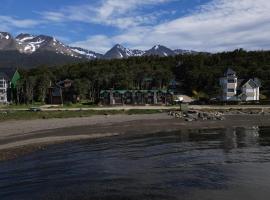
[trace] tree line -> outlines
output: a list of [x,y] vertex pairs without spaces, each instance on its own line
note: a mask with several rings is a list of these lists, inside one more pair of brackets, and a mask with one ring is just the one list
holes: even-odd
[[262,92],[265,96],[270,96],[270,51],[256,51],[248,52],[241,49],[230,52],[225,52],[214,54],[203,53],[186,55],[180,55],[172,57],[158,57],[154,56],[144,57],[136,57],[120,60],[96,60],[80,63],[74,63],[66,65],[53,67],[41,66],[28,70],[20,69],[21,79],[17,86],[17,90],[20,103],[30,103],[34,101],[45,102],[48,88],[60,80],[69,79],[74,81],[73,86],[74,92],[83,99],[98,103],[100,91],[112,88],[117,89],[144,89],[143,83],[145,79],[151,78],[153,87],[158,88],[168,88],[171,81],[175,80],[180,84],[179,89],[181,93],[195,96],[199,98],[214,98],[220,93],[219,80],[225,70],[229,67],[236,71],[239,77],[244,79],[247,78],[257,77],[261,80],[263,85]]

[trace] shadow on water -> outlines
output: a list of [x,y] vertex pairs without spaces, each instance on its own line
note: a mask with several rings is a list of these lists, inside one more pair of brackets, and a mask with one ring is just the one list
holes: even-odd
[[209,130],[200,130],[140,135],[129,135],[56,145],[44,150],[14,160],[0,163],[0,200],[25,199],[65,199],[69,200],[78,199],[199,199],[262,199],[269,194],[270,177],[266,176],[270,171],[270,127],[251,127],[249,128],[236,128]]

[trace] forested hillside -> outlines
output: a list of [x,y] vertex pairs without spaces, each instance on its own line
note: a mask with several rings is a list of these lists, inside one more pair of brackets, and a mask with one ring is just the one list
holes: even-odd
[[97,100],[98,96],[100,90],[112,88],[119,89],[137,89],[141,87],[143,80],[151,78],[155,86],[161,88],[166,88],[172,79],[175,79],[181,83],[181,91],[190,95],[196,95],[199,97],[212,98],[219,94],[219,87],[218,82],[223,73],[226,68],[230,67],[235,70],[240,78],[246,78],[257,77],[261,79],[263,86],[262,90],[263,94],[270,96],[270,51],[247,52],[240,49],[236,51],[214,54],[180,55],[173,57],[137,57],[120,60],[96,60],[78,64],[72,64],[55,67],[44,67],[27,70],[21,70],[23,77],[21,81],[21,94],[25,94],[23,98],[27,100],[31,97],[24,97],[28,94],[32,93],[26,90],[33,90],[35,100],[44,100],[45,93],[50,84],[63,79],[70,79],[74,80],[74,86],[77,94],[84,98]]

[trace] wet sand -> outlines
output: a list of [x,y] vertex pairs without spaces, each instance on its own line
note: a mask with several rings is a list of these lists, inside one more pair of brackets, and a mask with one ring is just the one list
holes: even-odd
[[42,149],[49,145],[72,141],[105,137],[127,134],[143,134],[161,132],[167,132],[181,130],[181,131],[193,129],[212,129],[219,128],[261,126],[270,126],[270,115],[226,115],[224,121],[206,121],[186,122],[182,120],[173,118],[165,113],[159,114],[137,115],[123,115],[101,116],[97,116],[82,118],[58,119],[50,119],[26,121],[9,121],[0,123],[0,160],[15,158],[19,155],[26,154],[35,150]]

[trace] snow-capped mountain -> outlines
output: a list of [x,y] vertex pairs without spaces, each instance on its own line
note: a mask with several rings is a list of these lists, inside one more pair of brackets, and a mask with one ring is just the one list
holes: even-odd
[[192,54],[194,54],[198,52],[187,50],[178,49],[174,50],[168,48],[168,47],[160,45],[157,45],[148,50],[144,51],[140,50],[135,50],[126,48],[119,44],[117,44],[104,55],[103,58],[108,59],[119,59],[133,57],[150,56],[155,55],[153,56],[158,56],[162,57],[179,55]]
[[43,35],[33,36],[35,35],[25,34],[21,34],[16,37],[16,40],[18,44],[18,49],[21,53],[25,53],[29,54],[34,53],[38,51],[51,51],[60,54],[62,54],[74,57],[80,57],[80,54],[74,51],[68,46],[59,41],[55,38],[50,36]]
[[178,55],[194,54],[197,54],[198,52],[190,50],[177,49],[173,51]]
[[100,59],[104,56],[102,54],[96,53],[96,52],[85,49],[78,47],[70,47],[72,50],[73,51],[81,55],[82,56],[86,57],[88,59]]
[[9,33],[5,32],[0,32],[0,39],[3,39],[8,40],[12,37]]
[[0,50],[16,50],[16,42],[12,36],[12,35],[6,32],[0,32]]
[[77,47],[72,47],[61,42],[55,38],[50,36],[44,35],[33,35],[26,33],[19,34],[15,39],[11,34],[5,32],[0,32],[0,51],[18,51],[22,54],[30,55],[40,53],[50,52],[51,54],[55,54],[67,56],[80,59],[90,59],[88,60],[97,59],[122,59],[131,57],[135,57],[148,56],[153,55],[162,57],[188,54],[193,54],[198,52],[193,51],[177,49],[173,50],[161,45],[157,45],[150,49],[146,51],[135,49],[130,49],[117,44],[113,47],[107,52],[103,55],[90,50]]
[[117,44],[111,49],[107,52],[105,54],[103,57],[103,58],[108,59],[120,59],[124,58],[135,57],[141,56],[146,52],[139,50],[134,50],[126,48],[121,45]]
[[48,51],[53,53],[60,54],[77,58],[96,59],[102,58],[103,55],[101,54],[96,53],[92,51],[76,47],[71,47],[67,45],[66,45],[55,38],[50,36],[42,35],[33,35],[26,33],[19,34],[16,38],[13,38],[11,34],[4,32],[0,32],[0,51],[3,51],[16,50],[23,54],[28,54],[28,55],[36,53]]
[[148,56],[153,55],[163,57],[169,56],[173,56],[177,54],[172,50],[164,46],[160,45],[157,45],[155,46],[149,50],[146,51],[144,55],[144,56]]

